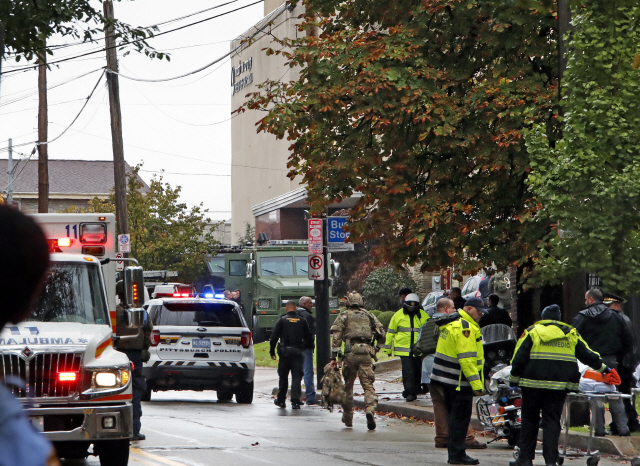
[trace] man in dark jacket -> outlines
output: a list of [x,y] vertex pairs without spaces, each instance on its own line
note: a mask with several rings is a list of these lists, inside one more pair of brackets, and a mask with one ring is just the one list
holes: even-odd
[[[631,389],[635,387],[637,381],[634,376],[635,369],[638,363],[637,350],[637,346],[634,338],[633,352],[628,350],[620,364],[618,370],[622,382],[618,388],[619,391],[626,394],[631,394]],[[630,318],[622,311],[622,305],[625,299],[612,293],[603,293],[604,303],[611,309],[617,312],[620,317],[624,320],[633,336],[632,324]],[[640,425],[637,412],[630,399],[624,399],[623,402],[628,420],[629,431],[636,432],[640,431]],[[617,428],[613,421],[610,425],[612,434],[617,436]]]
[[272,359],[276,361],[276,346],[279,340],[278,350],[279,360],[278,366],[279,384],[279,393],[273,404],[284,409],[288,388],[288,382],[289,372],[291,372],[292,381],[291,386],[291,401],[293,409],[300,409],[301,399],[301,382],[303,375],[303,350],[313,348],[313,337],[306,321],[298,315],[296,302],[288,301],[285,307],[286,314],[277,321],[272,333],[270,341],[270,354]]
[[484,327],[488,325],[497,324],[503,324],[512,327],[512,320],[507,310],[499,308],[498,305],[500,299],[498,295],[492,293],[488,298],[490,307],[487,309],[487,313],[483,315],[479,323],[480,327]]
[[591,288],[585,295],[585,303],[587,307],[573,319],[572,324],[593,351],[598,352],[608,367],[617,369],[627,352],[633,351],[633,336],[630,329],[619,314],[605,305],[603,301],[603,292],[597,288]]
[[[313,351],[313,347],[303,350],[303,378],[305,386],[306,404],[311,405],[320,404],[319,400],[316,399],[316,394],[314,380]],[[313,336],[316,334],[315,319],[312,314],[313,302],[311,298],[306,296],[304,296],[299,299],[299,306],[297,310],[298,315],[306,321]]]
[[449,298],[453,301],[455,309],[458,310],[463,309],[464,306],[466,301],[462,296],[461,292],[461,288],[455,287],[450,290]]

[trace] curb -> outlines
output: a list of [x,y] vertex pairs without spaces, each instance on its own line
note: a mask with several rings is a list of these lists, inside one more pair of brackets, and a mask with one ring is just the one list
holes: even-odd
[[402,366],[401,365],[401,361],[398,357],[394,359],[386,360],[384,361],[376,362],[373,364],[375,372],[385,372],[395,370],[400,370]]

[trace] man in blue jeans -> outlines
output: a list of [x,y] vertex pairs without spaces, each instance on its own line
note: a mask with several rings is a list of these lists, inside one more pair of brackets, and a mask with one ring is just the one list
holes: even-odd
[[[305,387],[306,403],[308,405],[313,405],[320,404],[319,400],[316,399],[316,394],[314,382],[313,349],[305,349],[303,352],[303,369],[304,373],[303,378]],[[312,314],[313,303],[311,297],[304,296],[299,299],[299,306],[297,310],[298,315],[306,321],[313,336],[315,337],[316,332],[315,319]]]

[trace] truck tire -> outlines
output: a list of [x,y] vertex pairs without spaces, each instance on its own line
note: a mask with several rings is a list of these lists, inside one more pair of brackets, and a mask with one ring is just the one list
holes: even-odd
[[258,322],[258,317],[254,315],[252,321],[252,330],[254,343],[260,343],[264,341],[266,341],[266,332],[264,328],[260,328]]
[[217,390],[217,398],[219,402],[227,402],[231,400],[234,394],[230,391],[222,390]]
[[54,442],[54,447],[59,458],[72,459],[85,459],[89,454],[88,449],[91,443],[87,442],[77,442]]
[[251,404],[253,399],[254,384],[253,381],[251,383],[247,384],[242,388],[240,392],[237,392],[235,396],[237,403],[244,404]]
[[129,448],[130,442],[128,438],[123,440],[119,440],[105,441],[94,444],[94,450],[99,457],[100,465],[103,466],[127,466],[129,459]]
[[152,388],[150,383],[148,382],[147,381],[146,389],[144,393],[141,398],[141,401],[147,402],[151,401],[152,393]]

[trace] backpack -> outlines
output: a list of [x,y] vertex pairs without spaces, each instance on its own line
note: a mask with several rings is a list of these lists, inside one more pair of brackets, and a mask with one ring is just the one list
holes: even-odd
[[327,364],[324,369],[324,375],[321,381],[322,383],[322,399],[324,407],[328,408],[332,413],[334,404],[338,404],[342,406],[346,400],[346,396],[344,384],[339,369],[336,367],[332,369],[331,364]]
[[423,325],[419,340],[412,346],[412,353],[417,356],[424,357],[435,353],[439,339],[440,327],[459,319],[460,316],[457,312],[449,315],[434,317],[430,319]]

